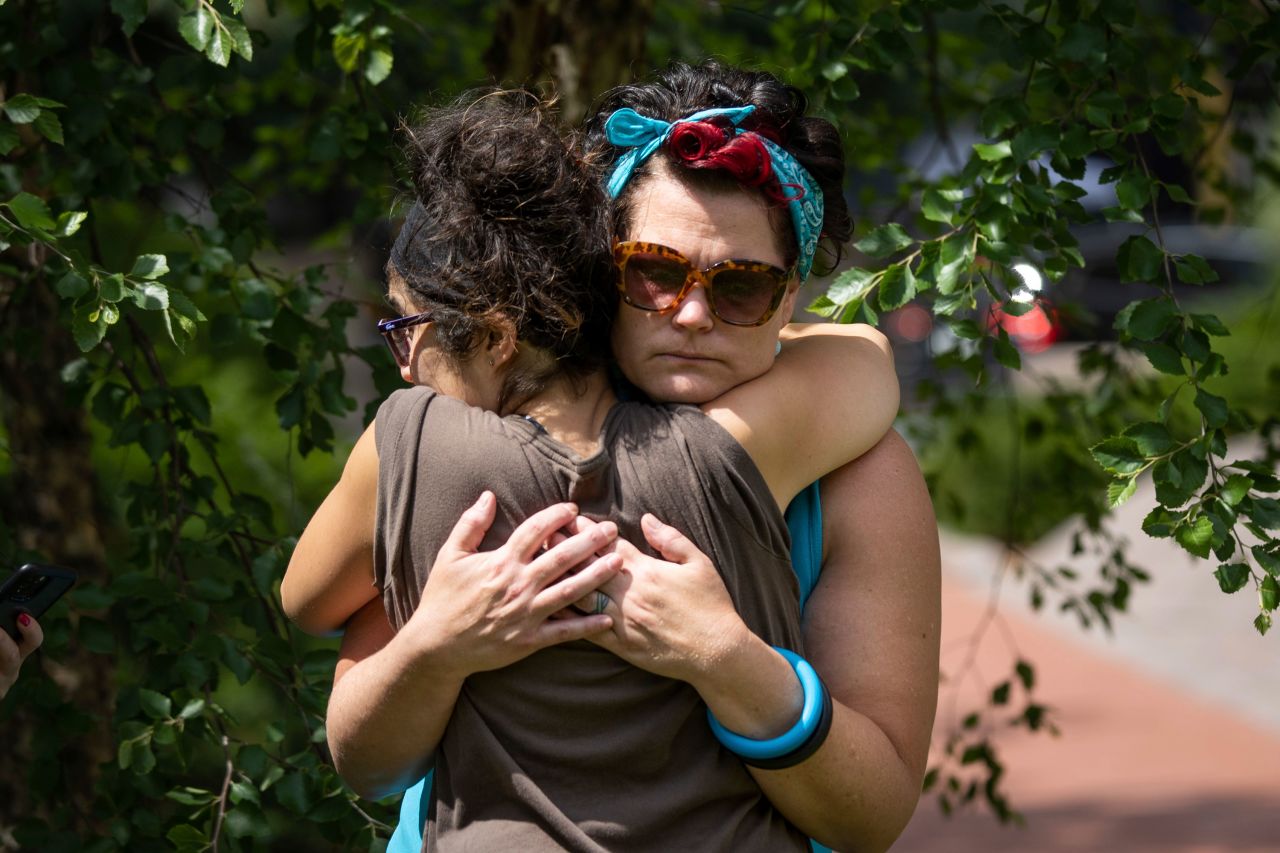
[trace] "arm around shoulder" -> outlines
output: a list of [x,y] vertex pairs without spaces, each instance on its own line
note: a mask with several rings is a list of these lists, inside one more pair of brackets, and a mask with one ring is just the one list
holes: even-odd
[[769,372],[733,389],[702,407],[746,447],[782,507],[808,484],[872,448],[889,429],[897,413],[900,393],[891,348],[883,333],[863,324],[794,324],[783,329],[781,351]]

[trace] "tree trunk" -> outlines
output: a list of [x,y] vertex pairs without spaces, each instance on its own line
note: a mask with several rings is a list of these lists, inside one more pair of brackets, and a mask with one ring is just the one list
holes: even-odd
[[[102,508],[96,496],[90,437],[83,401],[59,378],[63,367],[80,356],[64,325],[58,323],[59,299],[38,271],[23,280],[0,275],[0,408],[7,444],[7,471],[0,471],[0,550],[7,558],[24,552],[37,554],[40,560],[73,568],[84,582],[105,578],[105,555],[102,537]],[[32,736],[38,727],[51,725],[38,708],[19,708],[5,724],[4,773],[0,773],[0,826],[16,817],[44,816],[67,804],[77,814],[88,815],[97,766],[113,756],[108,716],[113,705],[113,661],[86,651],[73,636],[70,643],[53,657],[41,651],[26,662],[21,680],[51,678],[66,705],[96,718],[88,733],[69,732],[59,756],[57,798],[40,796],[53,780],[50,768],[33,768]],[[34,246],[28,259],[35,270],[42,268],[40,250]],[[45,781],[30,785],[37,771]],[[46,632],[51,634],[52,620],[45,619]]]
[[492,78],[506,85],[533,86],[558,97],[563,121],[572,127],[580,123],[593,100],[609,88],[633,79],[643,60],[645,33],[652,14],[653,0],[510,0],[499,13],[493,40],[484,58]]

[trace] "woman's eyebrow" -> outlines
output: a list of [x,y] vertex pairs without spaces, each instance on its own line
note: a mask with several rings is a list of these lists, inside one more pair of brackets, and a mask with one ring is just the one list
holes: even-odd
[[394,297],[389,292],[383,294],[383,301],[387,306],[398,314],[403,314],[403,310]]

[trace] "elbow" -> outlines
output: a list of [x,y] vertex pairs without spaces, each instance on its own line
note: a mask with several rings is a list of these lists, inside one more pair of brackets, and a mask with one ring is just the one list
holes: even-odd
[[287,570],[280,587],[280,597],[283,610],[288,619],[302,632],[315,636],[330,636],[340,631],[343,626],[340,622],[336,624],[323,611],[297,580],[292,580],[298,573]]

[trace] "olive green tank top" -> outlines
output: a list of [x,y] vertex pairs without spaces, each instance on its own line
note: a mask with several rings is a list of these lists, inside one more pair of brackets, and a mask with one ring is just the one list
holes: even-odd
[[[544,649],[506,668],[468,677],[434,758],[435,786],[423,846],[434,853],[457,851],[757,851],[808,850],[807,839],[770,805],[742,763],[718,744],[707,725],[705,704],[688,684],[647,673],[584,640]],[[622,536],[650,554],[638,521],[648,511],[687,534],[716,565],[743,620],[765,642],[800,651],[798,587],[789,562],[789,533],[763,478],[741,445],[696,407],[619,403],[606,415],[598,452],[583,459],[521,416],[500,417],[422,387],[396,391],[378,410],[376,431],[379,465],[375,575],[393,625],[400,629],[415,610],[437,551],[464,510],[487,488],[497,496],[497,518],[482,548],[499,547],[526,516],[555,502],[574,501],[588,518],[615,520]]]

